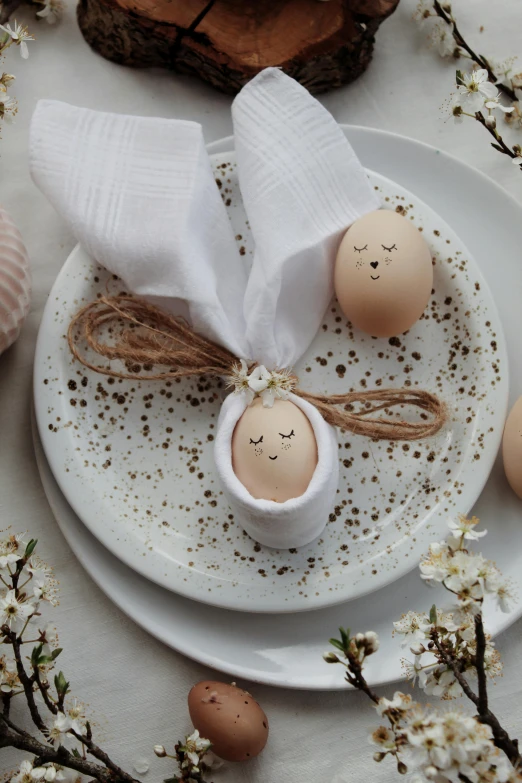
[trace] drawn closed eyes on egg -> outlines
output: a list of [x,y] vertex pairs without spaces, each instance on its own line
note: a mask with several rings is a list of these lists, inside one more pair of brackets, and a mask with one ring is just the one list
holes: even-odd
[[[264,408],[260,399],[256,398],[252,405],[248,406],[236,425],[232,441],[232,461],[235,474],[253,497],[281,502],[300,496],[305,492],[317,465],[317,446],[313,429],[308,419],[299,407],[290,401],[276,400],[272,408]],[[295,449],[291,449],[294,444],[299,446]]]
[[354,222],[347,231],[340,245],[336,259],[334,284],[338,301],[344,314],[354,326],[375,337],[390,337],[404,332],[411,328],[421,316],[429,301],[433,284],[433,266],[430,248],[413,222],[392,210],[383,209],[368,214]]

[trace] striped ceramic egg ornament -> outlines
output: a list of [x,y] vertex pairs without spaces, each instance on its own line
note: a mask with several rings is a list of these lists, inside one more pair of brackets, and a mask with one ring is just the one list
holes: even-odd
[[30,306],[31,282],[30,266],[28,255],[20,234],[7,212],[0,206],[0,355],[17,339]]

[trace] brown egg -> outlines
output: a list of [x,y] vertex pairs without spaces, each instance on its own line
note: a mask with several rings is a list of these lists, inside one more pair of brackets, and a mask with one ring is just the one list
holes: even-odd
[[199,730],[200,736],[212,741],[212,751],[219,757],[227,761],[244,761],[256,757],[264,748],[268,738],[268,721],[262,709],[249,693],[233,685],[214,681],[201,681],[191,689],[188,698],[188,706],[191,719],[195,729]]
[[340,245],[335,266],[335,290],[341,309],[354,326],[373,336],[380,337],[389,337],[403,333],[412,327],[421,316],[429,301],[433,284],[433,269],[430,249],[421,234],[410,220],[391,210],[380,210],[367,214],[358,220],[349,228]]
[[257,499],[273,500],[280,503],[303,495],[306,491],[317,465],[317,445],[314,432],[309,420],[302,410],[291,401],[275,400],[272,408],[263,407],[261,398],[257,397],[242,415],[235,427],[232,440],[232,463],[235,474],[252,496]]
[[509,483],[514,492],[522,499],[522,397],[519,397],[508,416],[504,429],[502,449],[503,457],[504,469]]

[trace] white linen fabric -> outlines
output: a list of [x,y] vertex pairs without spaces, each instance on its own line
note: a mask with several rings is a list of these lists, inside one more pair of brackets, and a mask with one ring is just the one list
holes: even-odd
[[[19,227],[34,266],[32,309],[17,343],[0,358],[0,504],[5,522],[39,540],[38,550],[56,569],[61,589],[61,604],[46,616],[57,625],[63,649],[60,666],[72,684],[73,694],[88,704],[95,728],[95,739],[123,768],[146,783],[157,783],[172,774],[171,760],[155,758],[151,747],[158,742],[170,748],[190,727],[186,698],[191,685],[204,678],[227,680],[226,676],[207,668],[168,648],[129,620],[99,588],[79,564],[60,531],[42,488],[35,460],[29,418],[34,347],[44,305],[58,272],[77,240],[70,227],[33,185],[28,174],[27,134],[35,99],[49,97],[109,111],[190,119],[203,124],[208,143],[231,134],[230,98],[189,77],[144,69],[123,68],[98,56],[86,45],[76,23],[76,1],[68,0],[62,25],[38,24],[38,40],[31,44],[27,62],[10,49],[5,67],[18,75],[12,91],[21,102],[16,125],[4,128],[0,145],[0,199]],[[374,127],[409,136],[451,153],[490,176],[520,202],[522,198],[521,174],[488,145],[488,135],[473,121],[459,125],[441,122],[439,109],[454,85],[455,65],[424,45],[426,30],[419,32],[411,20],[418,0],[401,0],[397,11],[378,31],[374,59],[366,73],[351,85],[319,96],[338,122]],[[246,763],[228,764],[212,778],[217,783],[301,783],[320,777],[322,783],[400,783],[391,759],[375,765],[367,738],[380,721],[363,693],[302,692],[241,681],[265,709],[271,727],[268,745],[260,757]],[[521,0],[476,0],[472,3],[455,1],[454,6],[462,31],[491,55],[520,51]],[[522,619],[495,640],[503,658],[505,674],[490,691],[490,707],[514,737],[522,734]],[[415,164],[404,155],[399,162],[388,159],[386,151],[368,142],[362,161],[411,189],[448,220],[466,224],[469,234],[481,213],[479,203],[453,213],[444,213],[442,185],[415,171]],[[306,616],[287,618],[297,637],[288,654],[298,667],[301,649],[300,623],[314,623],[314,612]],[[25,756],[18,751],[1,749],[0,772],[8,774]],[[33,732],[32,722],[21,704],[14,704],[16,722]],[[376,689],[379,696],[391,698],[395,689],[411,692],[403,685]],[[138,775],[132,768],[139,758],[151,765],[147,775]],[[378,607],[380,593],[362,599]],[[317,647],[318,671],[323,667],[321,652],[329,646]],[[346,604],[346,625],[350,622],[351,606]],[[409,608],[407,601],[390,620]],[[495,502],[502,505],[505,493],[499,493]],[[479,258],[479,247],[469,247]]]
[[312,342],[333,292],[333,269],[336,250],[343,232],[359,217],[380,205],[354,152],[332,116],[305,89],[278,69],[268,68],[248,84],[233,103],[233,114],[240,185],[256,249],[249,280],[205,150],[201,126],[196,123],[95,112],[54,101],[39,101],[31,126],[31,172],[34,180],[93,258],[120,277],[134,294],[153,298],[158,304],[172,310],[182,301],[186,302],[194,329],[231,349],[238,357],[265,364],[270,369],[291,367]]
[[243,338],[245,327],[241,308],[247,277],[238,252],[229,220],[213,176],[200,125],[196,123],[95,112],[54,101],[39,101],[31,125],[31,172],[35,182],[49,199],[92,258],[120,277],[134,294],[153,298],[158,305],[176,310],[180,299],[187,303],[193,327],[207,337],[223,344],[237,355],[244,355],[246,350]]
[[280,503],[269,500],[255,500],[237,478],[232,467],[232,436],[236,425],[248,404],[244,394],[231,394],[225,400],[221,409],[216,436],[215,453],[217,470],[227,497],[235,509],[236,519],[253,539],[269,547],[284,548],[304,546],[319,536],[327,521],[338,487],[339,462],[336,430],[324,420],[317,408],[294,394],[290,394],[288,399],[303,411],[311,423],[317,443],[318,463],[306,492],[302,496]]
[[271,368],[290,367],[304,353],[316,334],[325,311],[333,295],[333,265],[339,242],[347,228],[359,217],[380,207],[380,203],[354,151],[334,119],[306,89],[276,68],[267,68],[242,89],[232,106],[235,143],[240,187],[255,243],[254,259],[244,302],[244,313],[247,326],[246,336],[256,360]]
[[[343,232],[359,217],[379,207],[379,202],[355,153],[332,116],[303,87],[275,67],[258,74],[240,93],[232,106],[240,187],[254,240],[255,254],[248,280],[204,145],[201,126],[193,123],[99,113],[51,101],[38,103],[31,129],[31,171],[35,181],[94,259],[122,278],[132,292],[150,298],[171,310],[185,302],[195,329],[233,351],[240,358],[256,361],[271,369],[291,367],[311,343],[333,294],[333,274],[336,251]],[[230,503],[247,531],[261,543],[280,548],[305,545],[319,535],[327,521],[337,487],[338,455],[336,435],[312,406],[300,404],[313,425],[318,443],[318,466],[306,494],[281,504],[253,499],[232,472],[231,441],[239,405],[228,401],[218,429],[215,452],[216,464]]]

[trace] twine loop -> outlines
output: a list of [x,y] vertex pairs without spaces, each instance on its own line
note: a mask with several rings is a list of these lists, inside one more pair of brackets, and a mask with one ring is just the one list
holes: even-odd
[[[252,372],[259,365],[242,363],[227,349],[194,332],[184,319],[172,315],[137,297],[123,294],[114,296],[103,296],[82,308],[71,320],[67,335],[68,343],[73,356],[86,367],[98,373],[121,379],[136,379],[144,369],[147,374],[140,376],[146,380],[169,380],[202,375],[225,379],[238,390],[238,382],[251,388],[247,380],[254,374],[256,381],[266,381],[260,392],[265,393],[269,387],[269,381],[262,371]],[[331,395],[310,393],[299,388],[297,377],[284,369],[270,372],[262,368],[270,376],[274,378],[272,400],[278,397],[285,399],[290,391],[314,405],[329,424],[377,440],[417,440],[435,435],[446,422],[445,406],[438,397],[426,391],[408,388],[353,391]],[[420,420],[412,422],[391,417],[391,408],[408,406],[420,410]],[[84,353],[84,345],[90,351],[110,361],[119,360],[127,370],[96,364]],[[110,336],[110,341],[102,340],[102,333]],[[374,415],[384,411],[386,416]],[[152,368],[165,368],[158,372]]]

